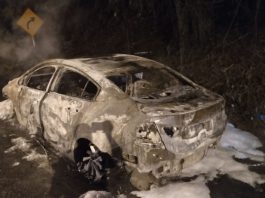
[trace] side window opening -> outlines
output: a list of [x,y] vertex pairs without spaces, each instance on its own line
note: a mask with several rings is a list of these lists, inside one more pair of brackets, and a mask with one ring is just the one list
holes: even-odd
[[38,70],[33,72],[28,79],[26,86],[28,86],[28,87],[43,91],[46,91],[46,89],[52,76],[55,71],[55,68],[53,67],[43,67],[45,68],[38,69]]
[[57,93],[66,95],[74,97],[83,98],[83,99],[92,100],[96,95],[98,91],[98,89],[96,85],[88,79],[80,74],[72,71],[67,71],[65,72],[64,72],[58,85],[57,92]]
[[123,91],[126,92],[126,88],[128,80],[128,76],[124,75],[115,75],[111,76],[106,77],[111,81]]

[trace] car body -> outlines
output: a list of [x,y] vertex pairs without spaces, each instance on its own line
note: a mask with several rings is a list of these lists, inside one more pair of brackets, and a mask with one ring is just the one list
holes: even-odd
[[82,138],[90,141],[101,151],[111,155],[121,157],[126,164],[142,173],[150,173],[156,178],[177,176],[182,169],[195,163],[203,158],[207,149],[218,141],[224,129],[226,122],[226,116],[224,108],[224,98],[198,85],[174,70],[162,64],[149,59],[132,55],[117,54],[110,56],[94,58],[67,59],[57,59],[45,61],[34,67],[21,76],[9,82],[3,89],[3,94],[12,100],[18,122],[32,133],[42,132],[45,139],[58,150],[70,158],[74,160],[74,150],[78,140]]

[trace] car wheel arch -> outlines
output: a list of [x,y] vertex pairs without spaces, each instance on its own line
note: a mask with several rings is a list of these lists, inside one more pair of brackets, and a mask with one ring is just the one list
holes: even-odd
[[74,151],[74,150],[77,146],[78,140],[82,139],[86,139],[88,141],[92,144],[96,146],[96,147],[99,151],[108,153],[108,154],[112,155],[112,149],[111,147],[107,148],[109,147],[104,147],[105,143],[108,143],[106,142],[102,142],[102,144],[98,144],[98,142],[93,140],[95,137],[93,137],[91,132],[87,131],[81,131],[77,129],[75,133],[74,138],[72,144],[72,151]]

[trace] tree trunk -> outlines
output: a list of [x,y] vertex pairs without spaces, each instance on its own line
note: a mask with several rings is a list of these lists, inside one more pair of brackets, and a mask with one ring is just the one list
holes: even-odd
[[175,0],[175,5],[177,14],[177,18],[178,25],[177,23],[179,45],[180,63],[183,64],[187,62],[192,51],[198,51],[202,52],[206,50],[204,46],[210,46],[213,30],[213,20],[211,11],[212,5],[211,1],[207,0]]

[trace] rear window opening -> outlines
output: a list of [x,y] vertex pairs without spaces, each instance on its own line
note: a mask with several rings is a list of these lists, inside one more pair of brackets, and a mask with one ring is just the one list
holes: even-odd
[[124,92],[130,96],[145,99],[153,99],[163,97],[169,97],[173,94],[179,93],[186,89],[194,89],[189,83],[177,78],[176,76],[165,69],[159,69],[151,68],[153,69],[141,68],[136,69],[133,68],[125,73],[121,73],[109,75],[107,78],[111,81],[117,86]]

